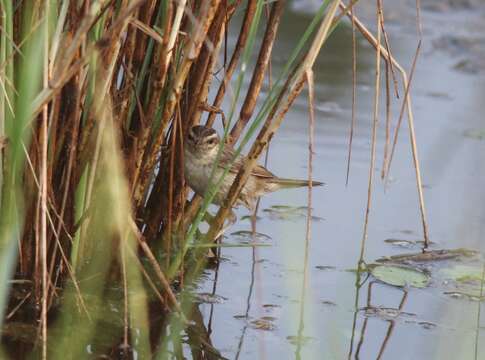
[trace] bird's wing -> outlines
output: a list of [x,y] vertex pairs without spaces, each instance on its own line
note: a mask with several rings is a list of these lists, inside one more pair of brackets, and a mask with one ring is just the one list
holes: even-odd
[[[252,170],[251,175],[261,178],[275,178],[275,175],[262,166],[257,164]],[[231,162],[234,156],[234,149],[226,145],[224,148],[220,163],[223,166],[229,162]],[[246,159],[246,157],[242,155],[238,155],[234,160],[231,167],[229,171],[236,174],[238,173],[242,166],[244,166]]]

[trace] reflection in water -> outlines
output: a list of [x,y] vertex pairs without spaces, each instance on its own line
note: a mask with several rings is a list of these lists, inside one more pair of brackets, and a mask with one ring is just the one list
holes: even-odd
[[[304,331],[305,303],[306,305],[306,291],[308,284],[308,258],[309,244],[310,220],[307,220],[307,234],[305,244],[305,251],[303,265],[304,266],[303,273],[303,279],[299,301],[300,306],[299,309],[299,323],[296,341],[295,359],[299,360],[303,359],[302,358],[301,354],[302,348],[305,342]],[[312,219],[311,218],[311,203],[308,206],[308,219]]]
[[312,210],[312,179],[314,144],[314,85],[313,72],[311,71],[307,73],[308,98],[309,102],[309,137],[308,160],[308,178],[310,186],[308,187],[307,210],[306,229],[303,268],[303,279],[300,297],[299,322],[297,337],[297,342],[295,354],[295,359],[300,360],[301,358],[301,352],[303,343],[304,322],[306,299],[306,291],[308,284],[309,268],[308,270],[309,254],[309,248],[311,236]]
[[[386,347],[393,333],[396,324],[396,320],[401,313],[408,297],[408,292],[405,288],[401,289],[402,295],[398,308],[394,309],[388,308],[384,310],[388,313],[393,315],[386,319],[385,315],[380,315],[379,308],[372,304],[372,292],[374,284],[383,285],[376,281],[369,281],[367,291],[366,307],[362,309],[358,307],[360,290],[369,277],[367,277],[360,285],[360,275],[358,272],[356,283],[356,297],[353,320],[352,333],[348,358],[351,359],[353,352],[353,346],[355,335],[357,331],[357,318],[359,313],[363,310],[367,312],[374,310],[377,316],[382,316],[384,320],[389,322],[387,329],[379,349],[378,355],[376,357],[377,360],[381,359],[384,353]],[[359,341],[355,350],[354,359],[360,359],[362,346],[363,346],[369,318],[369,314],[364,314],[364,318],[360,334]],[[372,332],[372,340],[375,339],[376,334]]]
[[[214,277],[212,290],[211,295],[214,297],[216,294],[220,264],[221,248],[222,247],[216,247],[216,257],[217,261],[216,264],[216,268],[214,272]],[[210,307],[210,313],[208,323],[208,334],[210,335],[212,332],[212,324],[214,309],[214,303],[212,303]]]
[[[251,301],[256,275],[256,265],[258,257],[256,252],[258,251],[257,246],[252,246],[252,256],[251,267],[250,284],[248,293],[246,301],[246,305],[245,318],[246,322],[242,330],[238,345],[235,359],[239,359],[242,349],[244,341],[245,336],[249,325],[249,315],[251,307]],[[252,236],[251,240],[255,245],[257,241],[256,233],[257,234],[256,228],[256,224],[257,214],[259,209],[260,199],[258,199],[254,212],[251,217],[251,226]],[[264,350],[263,348],[260,355],[263,355],[260,359],[264,359]],[[266,160],[265,165],[266,165],[269,148],[266,152]]]
[[256,254],[257,248],[255,245],[252,249],[251,277],[249,289],[247,297],[246,304],[245,318],[246,322],[242,330],[238,345],[235,359],[239,359],[243,345],[244,339],[249,323],[249,314],[251,306],[251,299],[255,280],[255,276]]
[[[235,359],[239,359],[247,330],[249,323],[249,314],[251,306],[251,299],[256,277],[257,277],[256,270],[256,264],[258,261],[258,246],[253,246],[252,249],[250,284],[246,302],[245,318],[246,322],[242,330],[238,345]],[[250,218],[251,222],[251,231],[252,235],[251,240],[253,245],[257,244],[258,234],[256,227],[258,217],[258,213],[260,205],[260,197],[256,203],[254,211]],[[260,354],[260,359],[265,359],[264,338],[263,334],[259,342]],[[264,166],[268,166],[268,159],[270,147],[270,142],[266,148],[265,155]],[[271,61],[269,64],[269,86],[271,87],[272,82],[271,77]],[[261,288],[258,288],[258,292],[261,297],[262,292]],[[258,298],[257,304],[261,305],[260,299]],[[258,285],[262,285],[260,280]]]
[[[377,359],[381,359],[382,356],[385,348],[390,338],[394,328],[395,324],[395,320],[389,320],[389,324],[390,323],[381,347]],[[399,312],[403,310],[402,309],[407,299],[408,292],[404,289],[403,288],[403,293],[401,301],[398,308]],[[375,282],[371,282],[369,285],[369,303],[371,298],[370,294],[371,290],[371,285]]]
[[[481,316],[481,301],[479,301],[477,307],[477,320],[475,333],[475,337],[474,356],[475,360],[478,359],[479,347],[480,324]],[[485,262],[482,267],[482,270],[480,286],[480,299],[482,299],[484,294],[485,271]]]
[[[368,279],[368,274],[366,273],[366,277],[361,283],[361,278],[364,273],[358,271],[356,272],[355,289],[355,295],[354,310],[352,324],[352,333],[349,346],[348,359],[350,360],[353,352],[354,341],[355,337],[357,318],[359,310],[359,304],[360,290],[363,285]],[[365,322],[362,331],[364,332],[366,328],[366,324]],[[360,346],[360,341],[359,344]]]
[[204,325],[204,317],[199,308],[200,304],[194,303],[191,309],[188,323],[184,323],[178,319],[173,318],[171,324],[167,327],[163,329],[163,341],[154,358],[161,359],[175,359],[179,360],[186,359],[188,354],[188,349],[190,349],[190,358],[200,360],[218,360],[222,359],[227,360],[221,354],[213,345],[209,328]]
[[210,336],[209,328],[204,326],[204,321],[202,313],[201,313],[198,305],[194,305],[191,316],[191,323],[186,330],[188,339],[187,343],[189,344],[192,354],[192,359],[210,360],[225,359],[213,345]]

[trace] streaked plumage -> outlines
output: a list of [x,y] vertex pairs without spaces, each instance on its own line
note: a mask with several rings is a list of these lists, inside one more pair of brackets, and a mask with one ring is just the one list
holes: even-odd
[[[184,143],[184,166],[185,178],[191,188],[198,194],[203,196],[208,186],[212,168],[216,158],[219,146],[220,139],[214,129],[198,125],[191,128],[187,137]],[[256,199],[260,196],[283,188],[287,188],[308,186],[308,180],[298,180],[279,178],[273,174],[261,165],[257,165],[253,170],[238,199],[237,205],[241,204],[249,209],[253,209]],[[238,172],[245,161],[245,156],[239,155],[234,161],[219,190],[212,202],[220,205],[224,200]],[[226,164],[230,163],[234,155],[234,149],[225,144],[221,158],[214,179],[219,179],[223,172]],[[317,186],[322,185],[322,182],[313,181],[312,185]]]

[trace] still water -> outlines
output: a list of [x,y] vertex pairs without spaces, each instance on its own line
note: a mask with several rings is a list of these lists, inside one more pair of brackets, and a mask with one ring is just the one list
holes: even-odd
[[[406,291],[368,279],[358,290],[354,270],[358,263],[366,203],[371,141],[375,53],[362,37],[358,36],[357,115],[349,184],[345,184],[352,92],[351,27],[347,24],[336,31],[325,46],[315,65],[316,102],[315,152],[313,170],[314,179],[324,181],[326,186],[313,189],[313,216],[308,265],[308,283],[303,297],[307,189],[285,190],[261,199],[256,225],[257,237],[247,236],[252,227],[246,210],[238,210],[239,222],[227,232],[225,242],[231,244],[254,242],[267,246],[222,248],[222,261],[218,269],[207,271],[198,289],[203,299],[199,307],[213,345],[228,359],[342,359],[347,358],[382,359],[472,359],[485,357],[485,319],[477,323],[478,302],[450,291],[450,282],[434,275],[443,267],[457,264],[428,264],[433,279],[426,289],[410,288]],[[485,234],[485,123],[483,115],[485,108],[485,7],[478,1],[422,1],[423,43],[411,91],[432,249],[468,248],[483,251]],[[403,122],[387,188],[380,179],[385,135],[385,112],[382,106],[378,135],[375,181],[364,260],[370,263],[381,257],[419,251],[423,236],[407,124]],[[290,111],[271,145],[267,168],[283,177],[307,178],[308,122],[307,100],[305,91]],[[409,71],[418,41],[414,0],[384,3],[392,52],[403,67]],[[273,71],[276,75],[311,18],[312,1],[294,1],[286,13],[274,51]],[[374,30],[374,2],[357,7],[357,14]],[[399,102],[392,101],[392,127],[394,131],[400,108]]]

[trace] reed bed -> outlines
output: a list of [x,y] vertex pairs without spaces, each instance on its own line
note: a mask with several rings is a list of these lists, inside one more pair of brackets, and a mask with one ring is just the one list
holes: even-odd
[[[312,74],[311,68],[326,39],[346,13],[355,25],[378,50],[377,55],[404,74],[405,98],[403,105],[412,124],[412,116],[405,74],[386,46],[380,44],[380,29],[377,41],[350,12],[355,1],[346,6],[337,0],[323,2],[280,74],[276,77],[261,107],[255,106],[270,66],[271,53],[286,1],[228,0],[41,1],[1,1],[0,65],[1,212],[0,223],[0,304],[2,327],[10,323],[38,319],[33,338],[22,347],[22,354],[43,357],[84,356],[87,344],[99,344],[94,353],[144,358],[182,356],[181,333],[190,338],[192,358],[221,358],[211,344],[208,333],[188,291],[207,264],[207,248],[215,246],[214,241],[251,170]],[[189,127],[202,122],[210,125],[222,121],[225,144],[236,145],[237,153],[258,133],[250,149],[246,166],[240,172],[224,205],[220,208],[206,235],[198,229],[221,179],[213,179],[213,186],[204,198],[192,195],[183,182],[183,141]],[[111,319],[112,334],[103,334],[98,342],[94,340],[110,317],[106,313],[108,305],[121,310],[122,319]],[[237,11],[244,13],[234,47],[228,44],[229,24]],[[264,28],[261,44],[256,47],[257,32]],[[243,80],[250,77],[249,87],[243,91]],[[222,103],[229,104],[229,111],[222,111]],[[420,188],[419,162],[416,174]],[[254,56],[257,64],[249,67]]]

